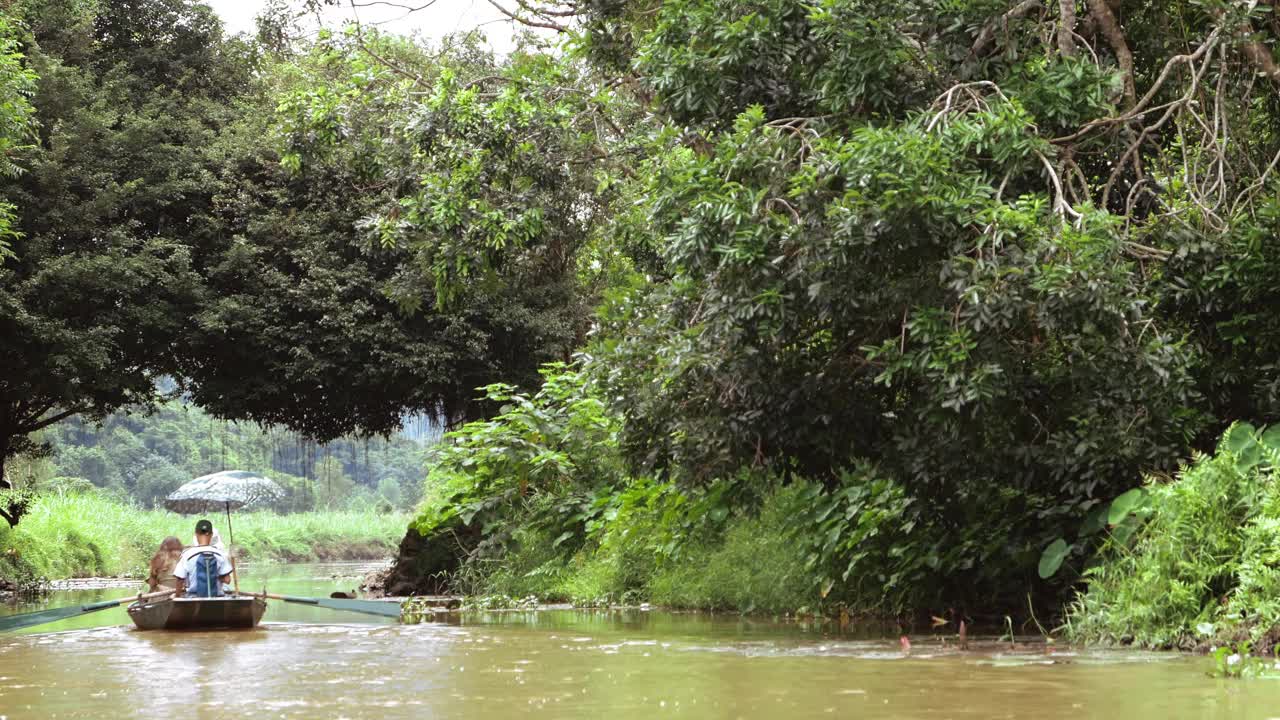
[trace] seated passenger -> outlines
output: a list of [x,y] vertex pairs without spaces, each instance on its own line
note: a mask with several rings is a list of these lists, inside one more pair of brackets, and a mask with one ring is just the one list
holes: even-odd
[[[215,526],[212,530],[212,540],[209,544],[216,548],[225,552],[226,548]],[[192,546],[201,544],[197,539],[193,539]]]
[[183,552],[183,546],[180,540],[172,535],[164,539],[160,547],[151,560],[149,566],[150,574],[146,581],[149,586],[151,592],[176,588],[176,580],[174,576],[174,570]]
[[224,595],[223,583],[229,581],[232,573],[232,566],[224,551],[211,544],[213,531],[211,522],[205,518],[197,522],[195,529],[196,545],[185,549],[174,570],[174,575],[177,579],[177,595],[189,597],[219,597]]

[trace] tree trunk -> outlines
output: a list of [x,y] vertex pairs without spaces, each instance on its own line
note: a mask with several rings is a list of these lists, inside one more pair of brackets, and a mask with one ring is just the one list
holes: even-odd
[[[11,498],[0,496],[0,515],[8,524],[11,529],[16,526],[25,509],[25,505],[17,502],[12,502]],[[9,444],[9,437],[0,437],[0,491],[13,490],[13,484],[9,481],[5,469]]]

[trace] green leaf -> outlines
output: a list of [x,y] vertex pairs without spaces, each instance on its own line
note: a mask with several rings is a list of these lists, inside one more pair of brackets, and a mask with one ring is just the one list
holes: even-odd
[[1042,579],[1047,579],[1053,576],[1059,569],[1072,548],[1063,538],[1058,538],[1044,549],[1039,562],[1039,574]]
[[1255,427],[1248,423],[1240,423],[1233,426],[1225,438],[1225,445],[1228,450],[1237,456],[1242,455],[1246,449],[1255,445],[1257,441],[1256,438],[1257,431]]
[[1108,515],[1108,523],[1113,526],[1119,525],[1136,509],[1144,503],[1146,498],[1146,491],[1141,488],[1134,488],[1121,495],[1112,501]]
[[1105,527],[1109,513],[1110,503],[1103,503],[1093,507],[1087,514],[1079,532],[1079,537],[1085,537],[1096,533]]
[[1121,545],[1127,545],[1134,533],[1138,528],[1140,523],[1137,517],[1133,516],[1129,516],[1120,524],[1113,529],[1111,534],[1114,540]]
[[1245,473],[1254,468],[1261,461],[1262,457],[1261,447],[1257,442],[1244,448],[1237,458],[1236,467],[1239,472]]
[[1275,450],[1280,450],[1280,424],[1269,426],[1262,434],[1260,440],[1262,445]]

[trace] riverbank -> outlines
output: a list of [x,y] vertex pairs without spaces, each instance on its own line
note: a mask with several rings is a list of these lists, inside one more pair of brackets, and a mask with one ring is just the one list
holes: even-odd
[[[0,586],[7,582],[22,588],[43,579],[98,577],[143,577],[152,554],[166,536],[173,535],[188,543],[196,519],[161,510],[143,510],[93,492],[39,497],[17,528],[0,527]],[[232,519],[237,557],[254,561],[312,562],[385,559],[393,554],[409,517],[395,513],[317,511],[284,515],[267,512],[235,512]],[[225,516],[210,516],[226,541]]]
[[1280,639],[1280,505],[1280,425],[1267,429],[1239,423],[1226,435],[1215,454],[1199,456],[1171,481],[1148,483],[1132,510],[1132,530],[1126,533],[1113,531],[1099,553],[1090,559],[1082,573],[1088,587],[1071,606],[1067,619],[1072,639],[1094,644],[1128,644],[1150,648],[1208,651],[1212,648],[1229,648],[1244,656],[1251,654],[1275,661]]
[[[840,613],[834,598],[827,602],[820,571],[807,562],[808,544],[797,541],[792,523],[812,488],[802,482],[770,492],[753,512],[708,513],[706,525],[686,534],[673,550],[672,537],[689,517],[668,515],[666,504],[676,493],[671,488],[650,486],[642,491],[647,499],[619,511],[603,513],[589,536],[572,543],[557,539],[560,530],[512,519],[510,535],[500,547],[477,551],[472,546],[480,535],[448,524],[424,538],[413,528],[401,547],[397,565],[369,580],[371,585],[397,595],[447,592],[461,594],[472,600],[536,598],[538,602],[584,607],[638,606],[644,603],[673,610],[695,610],[767,615]],[[433,510],[428,504],[418,519]]]

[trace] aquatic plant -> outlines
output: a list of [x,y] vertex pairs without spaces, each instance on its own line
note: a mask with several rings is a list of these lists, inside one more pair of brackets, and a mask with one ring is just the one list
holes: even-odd
[[1209,656],[1210,668],[1207,673],[1210,677],[1239,679],[1246,678],[1266,678],[1275,679],[1280,678],[1280,648],[1273,649],[1273,658],[1266,658],[1251,653],[1252,645],[1248,642],[1242,642],[1237,644],[1211,648]]

